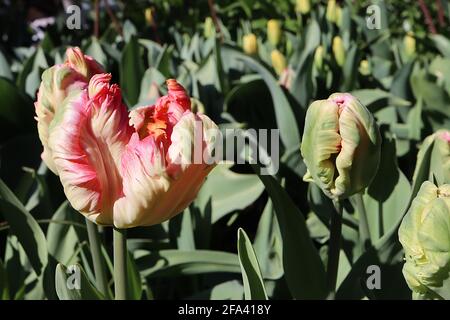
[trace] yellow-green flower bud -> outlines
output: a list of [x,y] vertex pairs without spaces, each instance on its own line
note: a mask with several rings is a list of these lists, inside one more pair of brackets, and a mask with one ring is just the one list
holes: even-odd
[[275,49],[271,53],[271,57],[272,65],[278,75],[281,75],[283,71],[286,67],[286,60],[283,54],[279,51]]
[[279,21],[274,19],[270,19],[267,23],[267,33],[269,42],[275,47],[277,46],[281,39],[282,32],[281,30],[281,26]]
[[144,14],[145,12],[145,19],[147,23],[149,26],[153,26],[154,24],[154,15],[153,13],[154,9],[150,7],[151,8],[146,8]]
[[312,103],[307,110],[301,148],[301,152],[308,170],[303,180],[314,182],[320,187],[327,196],[333,199],[343,199],[361,191],[368,186],[377,172],[380,156],[381,139],[378,127],[372,114],[354,97],[347,93],[334,93],[326,100],[319,100]]
[[360,63],[359,67],[359,71],[362,75],[367,76],[371,73],[371,67],[368,61],[369,60],[362,60]]
[[322,45],[321,45],[317,47],[314,54],[314,64],[316,68],[316,69],[321,70],[323,66],[324,53],[324,49]]
[[296,3],[296,12],[300,13],[304,15],[309,13],[311,9],[311,7],[310,0],[297,0]]
[[413,299],[450,299],[450,281],[449,277],[450,271],[450,185],[446,184],[439,187],[430,182],[426,181],[422,185],[409,210],[405,216],[399,229],[399,239],[405,251],[405,264],[403,268],[403,274],[409,287],[413,292]]
[[258,51],[258,47],[257,38],[255,34],[251,33],[250,34],[244,35],[243,38],[243,48],[244,52],[250,55],[256,55]]
[[336,22],[336,1],[334,0],[329,0],[327,6],[326,14],[326,18],[329,22],[334,23]]
[[214,35],[215,29],[213,21],[211,17],[206,17],[206,18],[204,22],[204,37],[207,38],[208,38]]
[[338,65],[341,67],[344,65],[345,61],[345,50],[343,42],[341,37],[337,36],[336,35],[333,39],[332,48],[335,59]]
[[336,5],[336,20],[335,22],[338,27],[341,27],[342,25],[342,8],[338,5]]
[[[429,172],[428,176],[434,175],[439,184],[450,184],[450,130],[441,129],[426,138],[425,138],[419,151],[417,157],[417,163],[422,162],[425,156],[425,153],[430,152]],[[431,144],[432,151],[427,151]],[[419,170],[418,166],[415,170]],[[419,173],[415,172],[415,176]]]
[[408,34],[404,37],[403,41],[405,54],[408,59],[414,56],[416,51],[416,41],[412,34]]

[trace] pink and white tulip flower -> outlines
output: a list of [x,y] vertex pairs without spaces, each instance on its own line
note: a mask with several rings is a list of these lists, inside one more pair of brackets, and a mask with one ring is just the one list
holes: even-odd
[[[43,160],[60,177],[66,196],[73,207],[95,223],[103,225],[113,225],[118,228],[126,228],[158,224],[183,211],[194,199],[207,175],[215,165],[203,160],[203,155],[211,154],[215,142],[210,129],[217,129],[216,124],[205,115],[192,113],[190,99],[183,87],[173,79],[167,80],[168,94],[159,98],[154,105],[137,108],[129,113],[122,101],[119,85],[109,83],[111,78],[109,74],[88,71],[83,74],[84,78],[73,77],[69,92],[53,102],[51,117],[41,117],[42,109],[48,99],[47,92],[41,89],[36,106],[38,125],[46,128],[45,136],[40,135],[44,148]],[[85,86],[77,82],[87,81]]]

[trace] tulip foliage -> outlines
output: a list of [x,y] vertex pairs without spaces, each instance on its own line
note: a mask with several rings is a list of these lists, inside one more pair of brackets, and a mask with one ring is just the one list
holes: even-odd
[[[212,1],[214,11],[204,4],[187,8],[185,1],[154,1],[150,8],[143,2],[122,2],[109,13],[101,11],[98,21],[91,21],[92,13],[80,30],[70,30],[59,22],[49,27],[29,46],[21,29],[1,31],[0,60],[0,257],[0,299],[131,299],[450,299],[450,45],[448,30],[437,25],[436,34],[407,7],[416,2],[375,1],[382,17],[380,30],[367,28],[366,1],[279,1]],[[253,129],[256,133],[279,130],[266,149],[278,165],[264,173],[265,163],[251,151],[252,139],[243,139],[242,157],[215,162],[217,143],[235,134],[232,140]],[[67,285],[75,271],[80,286]]]

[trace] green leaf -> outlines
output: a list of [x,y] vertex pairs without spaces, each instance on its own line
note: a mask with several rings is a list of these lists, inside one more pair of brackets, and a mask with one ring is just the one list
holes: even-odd
[[430,37],[434,42],[436,47],[445,57],[450,58],[450,42],[447,37],[437,34],[435,35],[430,35]]
[[6,270],[1,258],[0,259],[0,300],[5,300],[9,298],[8,285],[8,280]]
[[36,126],[34,119],[34,109],[32,100],[27,96],[9,80],[0,77],[0,97],[2,97],[2,102],[0,106],[0,126],[2,129],[2,135],[0,141],[4,141],[12,136],[18,135],[20,133],[34,131]]
[[320,299],[324,298],[326,294],[325,283],[325,270],[319,255],[314,245],[309,236],[304,217],[283,188],[272,176],[260,175],[259,177],[264,184],[274,206],[280,228],[283,241],[283,262],[287,284],[292,294],[295,299]]
[[191,251],[169,250],[152,251],[138,250],[134,254],[137,267],[143,277],[147,278],[168,277],[183,275],[191,275],[213,273],[239,273],[241,272],[237,255],[231,253],[218,251],[200,250]]
[[59,263],[56,268],[55,276],[55,280],[57,295],[60,300],[102,300],[103,298],[102,294],[91,284],[86,275],[81,265],[77,264],[70,266],[73,268],[69,269],[61,263]]
[[244,286],[244,294],[246,300],[268,300],[267,295],[265,290],[264,283],[259,266],[259,264],[251,243],[247,235],[243,229],[239,227],[238,234],[238,253],[242,274]]
[[17,236],[18,239],[26,253],[29,260],[36,274],[40,275],[47,264],[48,256],[47,246],[45,236],[42,230],[36,221],[23,205],[0,178],[0,209],[4,217],[10,226],[12,233]]
[[368,219],[372,241],[375,242],[385,234],[390,232],[392,227],[395,227],[396,222],[402,217],[407,207],[411,192],[411,187],[408,180],[399,168],[397,164],[395,140],[391,138],[384,138],[381,149],[381,157],[378,172],[363,197]]
[[135,261],[131,253],[128,251],[127,258],[127,299],[136,300],[140,300],[142,296],[142,280],[138,269],[135,263]]
[[282,239],[280,230],[273,207],[272,201],[269,198],[259,221],[253,245],[257,256],[258,256],[262,274],[265,279],[275,280],[280,278],[284,275],[282,252]]
[[133,36],[130,40],[125,46],[123,50],[119,67],[120,75],[120,82],[123,94],[126,101],[129,106],[132,106],[136,104],[138,100],[141,81],[144,71],[143,60],[142,62],[141,56],[140,47],[137,39]]
[[81,222],[76,218],[80,214],[71,207],[68,201],[64,201],[53,215],[51,220],[55,223],[50,223],[47,232],[47,244],[49,253],[59,261],[63,263],[69,263],[70,260],[75,252],[80,240],[78,239],[77,234],[74,229],[74,224],[78,224]]
[[103,50],[101,45],[97,38],[92,36],[89,46],[85,49],[85,53],[90,56],[92,57],[98,62],[105,68],[107,67],[107,57]]
[[9,80],[13,80],[13,76],[10,67],[10,65],[1,50],[0,51],[0,76]]
[[277,125],[280,130],[280,138],[284,145],[287,149],[301,146],[300,145],[300,135],[296,120],[295,115],[287,98],[277,81],[267,67],[258,62],[254,59],[236,50],[229,47],[222,47],[223,52],[230,51],[235,55],[237,59],[242,61],[251,69],[261,75],[267,86],[272,96],[272,97]]
[[140,87],[140,93],[138,103],[139,106],[148,105],[154,104],[159,96],[159,88],[163,86],[165,82],[165,77],[156,69],[151,67],[145,71]]
[[219,164],[209,174],[205,183],[202,187],[195,201],[196,205],[201,209],[205,208],[208,202],[211,201],[212,209],[212,224],[220,219],[226,214],[235,210],[240,210],[245,208],[256,200],[262,194],[264,187],[255,174],[239,174],[234,172],[229,169],[230,165]]

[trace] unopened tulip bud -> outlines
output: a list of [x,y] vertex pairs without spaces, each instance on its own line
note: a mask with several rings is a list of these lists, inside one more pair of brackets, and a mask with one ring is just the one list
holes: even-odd
[[145,11],[145,19],[147,23],[149,26],[153,26],[154,24],[154,12],[153,14],[154,9],[152,8],[146,8]]
[[337,36],[336,35],[333,39],[332,48],[335,60],[336,60],[337,64],[341,67],[344,65],[345,61],[345,50],[343,42],[341,37]]
[[[417,157],[418,158],[417,162],[421,162],[424,157],[426,153],[430,152],[430,158],[429,171],[428,176],[434,175],[438,182],[444,184],[450,184],[450,130],[441,129],[426,138],[425,138],[419,151]],[[431,144],[432,151],[428,151],[428,149]],[[416,170],[420,170],[418,166]],[[415,172],[415,176],[419,173]]]
[[296,3],[296,12],[300,13],[304,15],[309,13],[311,9],[310,0],[297,0]]
[[271,57],[272,65],[278,75],[281,75],[283,71],[286,67],[286,60],[284,56],[281,52],[277,50],[273,50],[271,53]]
[[308,109],[306,115],[304,132],[302,137],[301,152],[308,170],[303,180],[314,182],[321,188],[326,195],[332,199],[344,199],[356,193],[363,191],[371,182],[377,171],[380,157],[381,138],[378,127],[372,114],[354,97],[347,93],[334,93],[326,100],[319,100],[312,103]]
[[341,27],[342,25],[342,8],[338,5],[336,5],[336,20],[335,22],[338,27]]
[[371,68],[369,62],[367,60],[363,60],[360,62],[359,71],[362,75],[367,76],[371,73]]
[[[445,184],[438,187],[431,182],[425,181],[422,185],[414,200],[408,212],[405,216],[399,229],[399,239],[404,249],[406,262],[403,267],[403,274],[409,287],[412,290],[414,299],[448,299],[448,284],[447,285],[450,269],[450,184]],[[446,296],[440,295],[446,291]]]
[[281,39],[282,32],[281,30],[281,26],[279,21],[274,19],[270,19],[267,23],[267,33],[269,42],[275,47],[277,46]]
[[322,45],[321,45],[317,47],[314,54],[314,65],[318,70],[322,70],[323,65],[324,53],[324,49]]
[[408,59],[414,56],[416,51],[416,41],[414,37],[410,34],[408,34],[404,37],[403,44],[404,42],[404,46],[405,54]]
[[214,24],[212,18],[210,17],[206,17],[204,24],[204,37],[207,38],[211,37],[214,34],[215,30]]
[[336,1],[334,0],[329,0],[327,4],[326,17],[326,18],[329,22],[334,23],[336,22]]
[[258,51],[258,47],[257,38],[255,34],[251,33],[250,34],[244,35],[243,38],[243,46],[244,52],[250,55],[256,55]]

